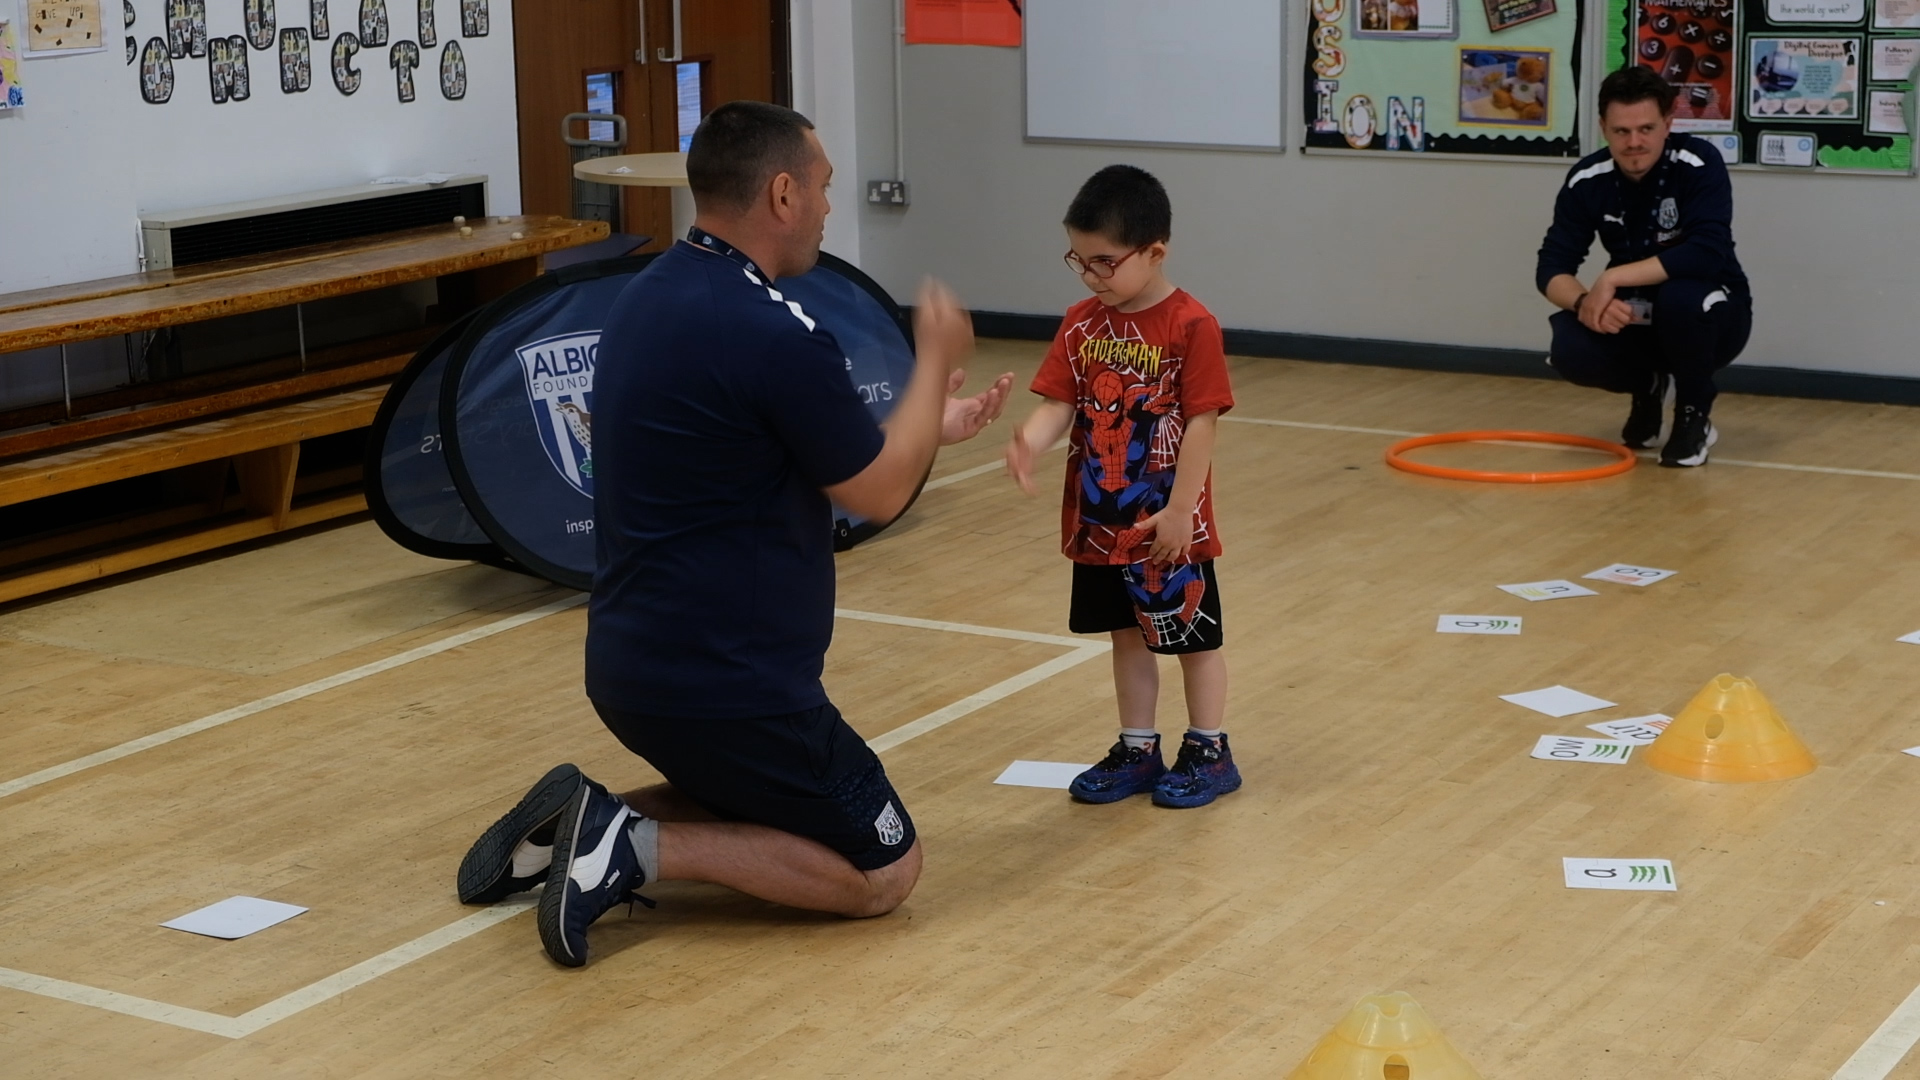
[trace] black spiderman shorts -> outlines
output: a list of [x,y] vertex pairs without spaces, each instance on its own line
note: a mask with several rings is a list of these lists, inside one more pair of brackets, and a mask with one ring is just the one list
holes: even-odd
[[1168,656],[1217,650],[1224,644],[1221,609],[1212,559],[1197,563],[1171,566],[1162,564],[1098,565],[1074,563],[1069,625],[1073,633],[1092,634],[1138,628],[1151,652]]

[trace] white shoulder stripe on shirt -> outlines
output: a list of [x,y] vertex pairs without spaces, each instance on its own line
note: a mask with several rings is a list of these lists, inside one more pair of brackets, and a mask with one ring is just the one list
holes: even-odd
[[810,332],[817,328],[817,322],[806,314],[799,303],[786,299],[782,293],[768,285],[751,272],[742,270],[746,277],[755,284],[764,287],[771,299],[784,305]]
[[1582,181],[1613,172],[1616,165],[1610,156],[1609,158],[1576,172],[1570,176],[1566,185],[1569,190]]
[[1682,149],[1669,152],[1669,157],[1697,168],[1704,167],[1705,161],[1689,150]]

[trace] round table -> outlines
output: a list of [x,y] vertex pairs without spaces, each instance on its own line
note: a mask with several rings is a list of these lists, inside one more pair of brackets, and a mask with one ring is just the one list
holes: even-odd
[[686,153],[662,152],[591,158],[575,163],[573,169],[574,177],[582,181],[620,186],[666,187],[671,189],[673,239],[684,236],[693,222],[694,211],[686,169]]

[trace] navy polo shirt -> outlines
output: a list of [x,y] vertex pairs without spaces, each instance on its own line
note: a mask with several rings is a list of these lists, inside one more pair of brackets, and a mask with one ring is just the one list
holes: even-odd
[[586,689],[591,699],[608,708],[676,718],[722,720],[785,714],[818,707],[827,700],[820,678],[832,632],[835,589],[830,502],[822,489],[859,474],[880,452],[885,438],[847,377],[848,361],[830,333],[780,293],[752,262],[725,243],[697,232],[660,256],[625,289],[603,331],[596,373],[593,417],[597,559],[586,648]]

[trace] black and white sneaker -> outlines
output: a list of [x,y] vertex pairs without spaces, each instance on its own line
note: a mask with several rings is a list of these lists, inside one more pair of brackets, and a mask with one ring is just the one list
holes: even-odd
[[517,892],[531,889],[545,881],[550,867],[555,828],[561,812],[580,787],[584,777],[573,764],[555,766],[528,790],[518,803],[481,835],[463,858],[456,880],[460,902],[468,904],[491,904]]
[[1633,394],[1629,416],[1623,426],[1621,438],[1624,445],[1637,449],[1646,449],[1660,445],[1666,415],[1674,408],[1675,382],[1670,373],[1656,373],[1652,388],[1646,392]]
[[1674,431],[1662,450],[1659,464],[1664,467],[1694,467],[1707,463],[1709,450],[1717,441],[1717,431],[1711,422],[1708,414],[1692,406],[1683,406],[1675,411]]
[[554,961],[568,967],[584,966],[587,959],[586,929],[602,915],[621,904],[641,899],[633,893],[646,882],[627,832],[639,816],[621,800],[593,781],[582,776],[580,785],[561,813],[555,833],[553,861],[537,909],[537,925],[544,948]]

